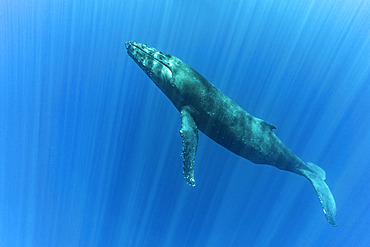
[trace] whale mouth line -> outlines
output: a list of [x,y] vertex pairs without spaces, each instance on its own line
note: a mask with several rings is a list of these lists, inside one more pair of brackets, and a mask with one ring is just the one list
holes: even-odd
[[145,54],[149,56],[160,63],[166,67],[170,70],[171,74],[173,74],[173,72],[171,68],[166,64],[157,58],[156,58],[152,55],[144,50],[140,47],[135,45],[136,44],[130,44],[133,46],[137,48],[143,52]]

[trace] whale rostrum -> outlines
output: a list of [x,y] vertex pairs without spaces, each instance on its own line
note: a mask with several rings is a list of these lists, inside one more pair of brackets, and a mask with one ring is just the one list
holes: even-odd
[[320,201],[323,211],[329,223],[336,227],[336,206],[334,198],[329,188],[325,182],[326,175],[324,170],[315,164],[308,162],[304,162],[285,146],[279,138],[273,132],[274,126],[249,114],[209,82],[195,70],[175,56],[163,53],[143,43],[131,41],[125,43],[126,48],[129,55],[171,101],[181,114],[181,128],[180,132],[183,142],[182,154],[183,162],[183,172],[186,182],[191,186],[195,186],[194,171],[194,164],[198,141],[198,129],[219,144],[236,154],[247,159],[256,164],[266,164],[306,177],[312,184]]

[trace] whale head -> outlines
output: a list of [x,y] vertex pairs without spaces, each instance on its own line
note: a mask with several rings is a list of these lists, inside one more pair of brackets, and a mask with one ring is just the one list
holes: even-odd
[[173,86],[174,69],[179,59],[173,56],[159,51],[145,44],[133,41],[125,42],[125,46],[129,55],[139,66],[151,79],[163,92],[168,91],[169,87]]
[[145,44],[133,41],[125,42],[125,46],[129,55],[149,77],[157,86],[172,102],[180,111],[183,104],[192,92],[196,92],[200,90],[206,90],[203,88],[210,87],[206,85],[211,85],[207,80],[192,68],[177,57],[159,51]]

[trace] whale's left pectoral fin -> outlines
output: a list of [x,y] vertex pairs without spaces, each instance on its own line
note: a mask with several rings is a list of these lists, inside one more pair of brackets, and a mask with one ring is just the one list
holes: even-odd
[[180,133],[183,140],[182,154],[181,155],[183,159],[183,170],[184,178],[190,186],[195,186],[194,171],[194,166],[195,158],[198,142],[198,129],[194,120],[191,114],[192,110],[189,106],[186,106],[181,109],[181,128]]

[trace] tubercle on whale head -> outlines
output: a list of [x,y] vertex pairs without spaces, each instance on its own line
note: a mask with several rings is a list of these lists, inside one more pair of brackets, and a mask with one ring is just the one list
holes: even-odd
[[155,84],[163,90],[163,88],[168,86],[169,83],[171,83],[173,76],[173,56],[163,53],[145,44],[133,41],[125,42],[125,46],[129,55],[139,66],[153,81]]

